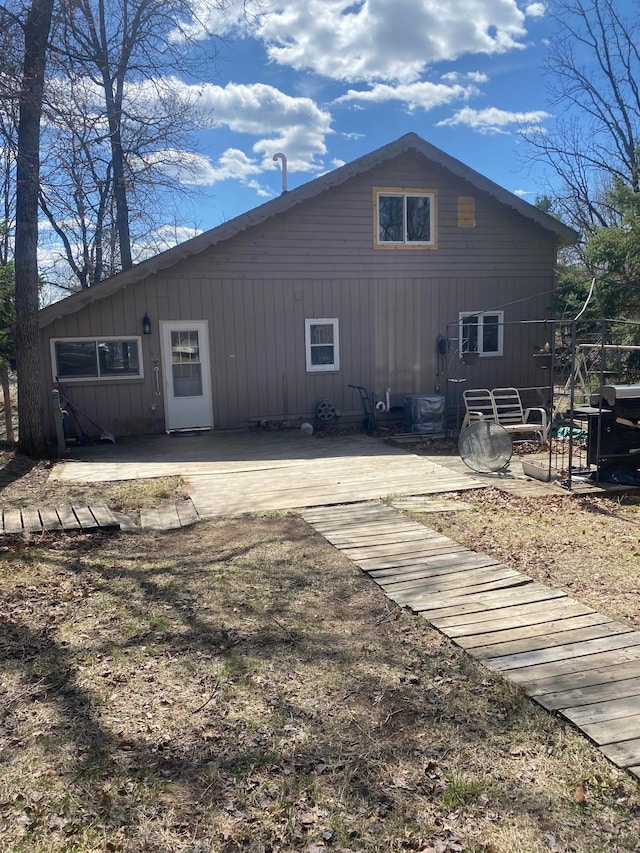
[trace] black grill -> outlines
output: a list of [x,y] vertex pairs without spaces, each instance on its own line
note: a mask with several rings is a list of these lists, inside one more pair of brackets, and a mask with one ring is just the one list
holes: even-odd
[[588,465],[595,465],[599,471],[617,467],[640,469],[640,385],[605,385],[590,397],[591,406],[580,409],[578,416],[586,416],[588,422],[587,459]]

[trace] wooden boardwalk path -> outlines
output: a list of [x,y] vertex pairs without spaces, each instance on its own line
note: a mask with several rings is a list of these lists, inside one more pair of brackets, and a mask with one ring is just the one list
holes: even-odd
[[310,508],[299,511],[302,517],[373,579],[391,600],[418,613],[484,665],[518,684],[531,697],[547,710],[559,713],[588,735],[612,762],[640,778],[640,632],[600,614],[563,593],[546,586],[488,556],[467,549],[379,501],[339,506]]
[[0,511],[0,534],[13,534],[29,532],[95,530],[99,528],[108,529],[120,529],[120,520],[105,504],[87,506],[60,506],[56,508],[40,506],[34,506],[18,509],[5,509]]
[[76,452],[78,459],[57,463],[49,478],[66,482],[103,482],[165,476],[181,476],[187,480],[191,497],[200,518],[209,518],[265,511],[289,510],[309,506],[366,501],[390,495],[438,494],[485,487],[486,483],[473,476],[469,469],[453,471],[434,458],[416,455],[367,436],[359,435],[319,438],[305,436],[299,429],[271,432],[232,431],[197,437],[170,438],[166,436],[148,442],[148,448],[139,443],[80,448]]
[[[22,508],[0,510],[0,535],[62,531],[93,531],[99,529],[119,529],[131,531],[139,528],[131,518],[123,513],[113,511],[104,504],[86,506],[63,506],[55,507],[33,506]],[[167,530],[190,526],[199,521],[199,515],[190,499],[179,504],[149,509],[142,509],[140,513],[140,526],[146,529]]]
[[248,512],[283,510],[364,501],[391,495],[439,494],[483,487],[482,483],[468,474],[458,474],[433,461],[375,443],[356,443],[356,452],[350,456],[339,455],[299,460],[273,460],[267,468],[244,464],[233,471],[218,471],[186,474],[191,488],[191,496],[201,517],[225,516]]

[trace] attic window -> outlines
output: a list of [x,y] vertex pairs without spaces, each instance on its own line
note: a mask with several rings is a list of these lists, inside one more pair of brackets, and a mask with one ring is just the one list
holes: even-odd
[[417,189],[402,190],[378,188],[374,190],[375,204],[375,224],[374,245],[378,248],[435,248],[436,238],[436,195],[433,191]]
[[476,226],[475,213],[475,196],[468,197],[460,196],[458,199],[458,227],[463,228],[472,228]]
[[67,338],[51,340],[51,355],[53,378],[68,381],[87,381],[123,379],[143,379],[143,368],[141,358],[141,341],[139,337],[130,338],[111,338],[89,339]]

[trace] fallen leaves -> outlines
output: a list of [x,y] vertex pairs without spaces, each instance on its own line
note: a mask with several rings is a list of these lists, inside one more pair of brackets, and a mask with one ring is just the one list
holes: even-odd
[[598,495],[576,495],[550,492],[541,497],[516,497],[495,489],[484,489],[478,493],[465,493],[464,500],[473,506],[475,510],[435,515],[429,518],[429,525],[463,545],[493,557],[532,578],[569,594],[614,619],[623,619],[640,630],[640,597],[637,593],[637,557],[640,523],[640,498],[632,495],[619,499]]
[[[297,518],[245,518],[209,523],[178,535],[68,539],[64,545],[20,554],[20,569],[0,576],[5,622],[0,644],[8,668],[0,684],[8,699],[0,715],[0,838],[31,853],[97,849],[123,852],[164,849],[194,853],[342,853],[368,851],[435,853],[514,853],[509,839],[523,837],[523,849],[543,849],[542,825],[558,842],[548,849],[567,849],[568,821],[577,811],[569,796],[557,797],[557,790],[574,791],[575,780],[587,776],[590,807],[583,809],[584,853],[607,844],[622,853],[620,814],[631,815],[638,806],[637,794],[586,743],[480,667],[420,619],[390,605],[358,571]],[[596,763],[602,778],[596,785],[584,769]],[[450,785],[457,778],[466,783],[456,791]],[[23,793],[21,800],[5,796],[8,791]]]
[[578,784],[575,790],[573,797],[574,802],[579,805],[584,805],[586,801],[586,780],[582,779]]

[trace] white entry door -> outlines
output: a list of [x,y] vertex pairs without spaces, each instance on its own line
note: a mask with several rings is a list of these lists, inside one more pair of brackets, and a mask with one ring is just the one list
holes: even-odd
[[207,321],[182,321],[170,322],[160,322],[162,333],[163,370],[165,391],[165,418],[166,430],[197,429],[204,429],[213,427],[211,391],[208,327]]

